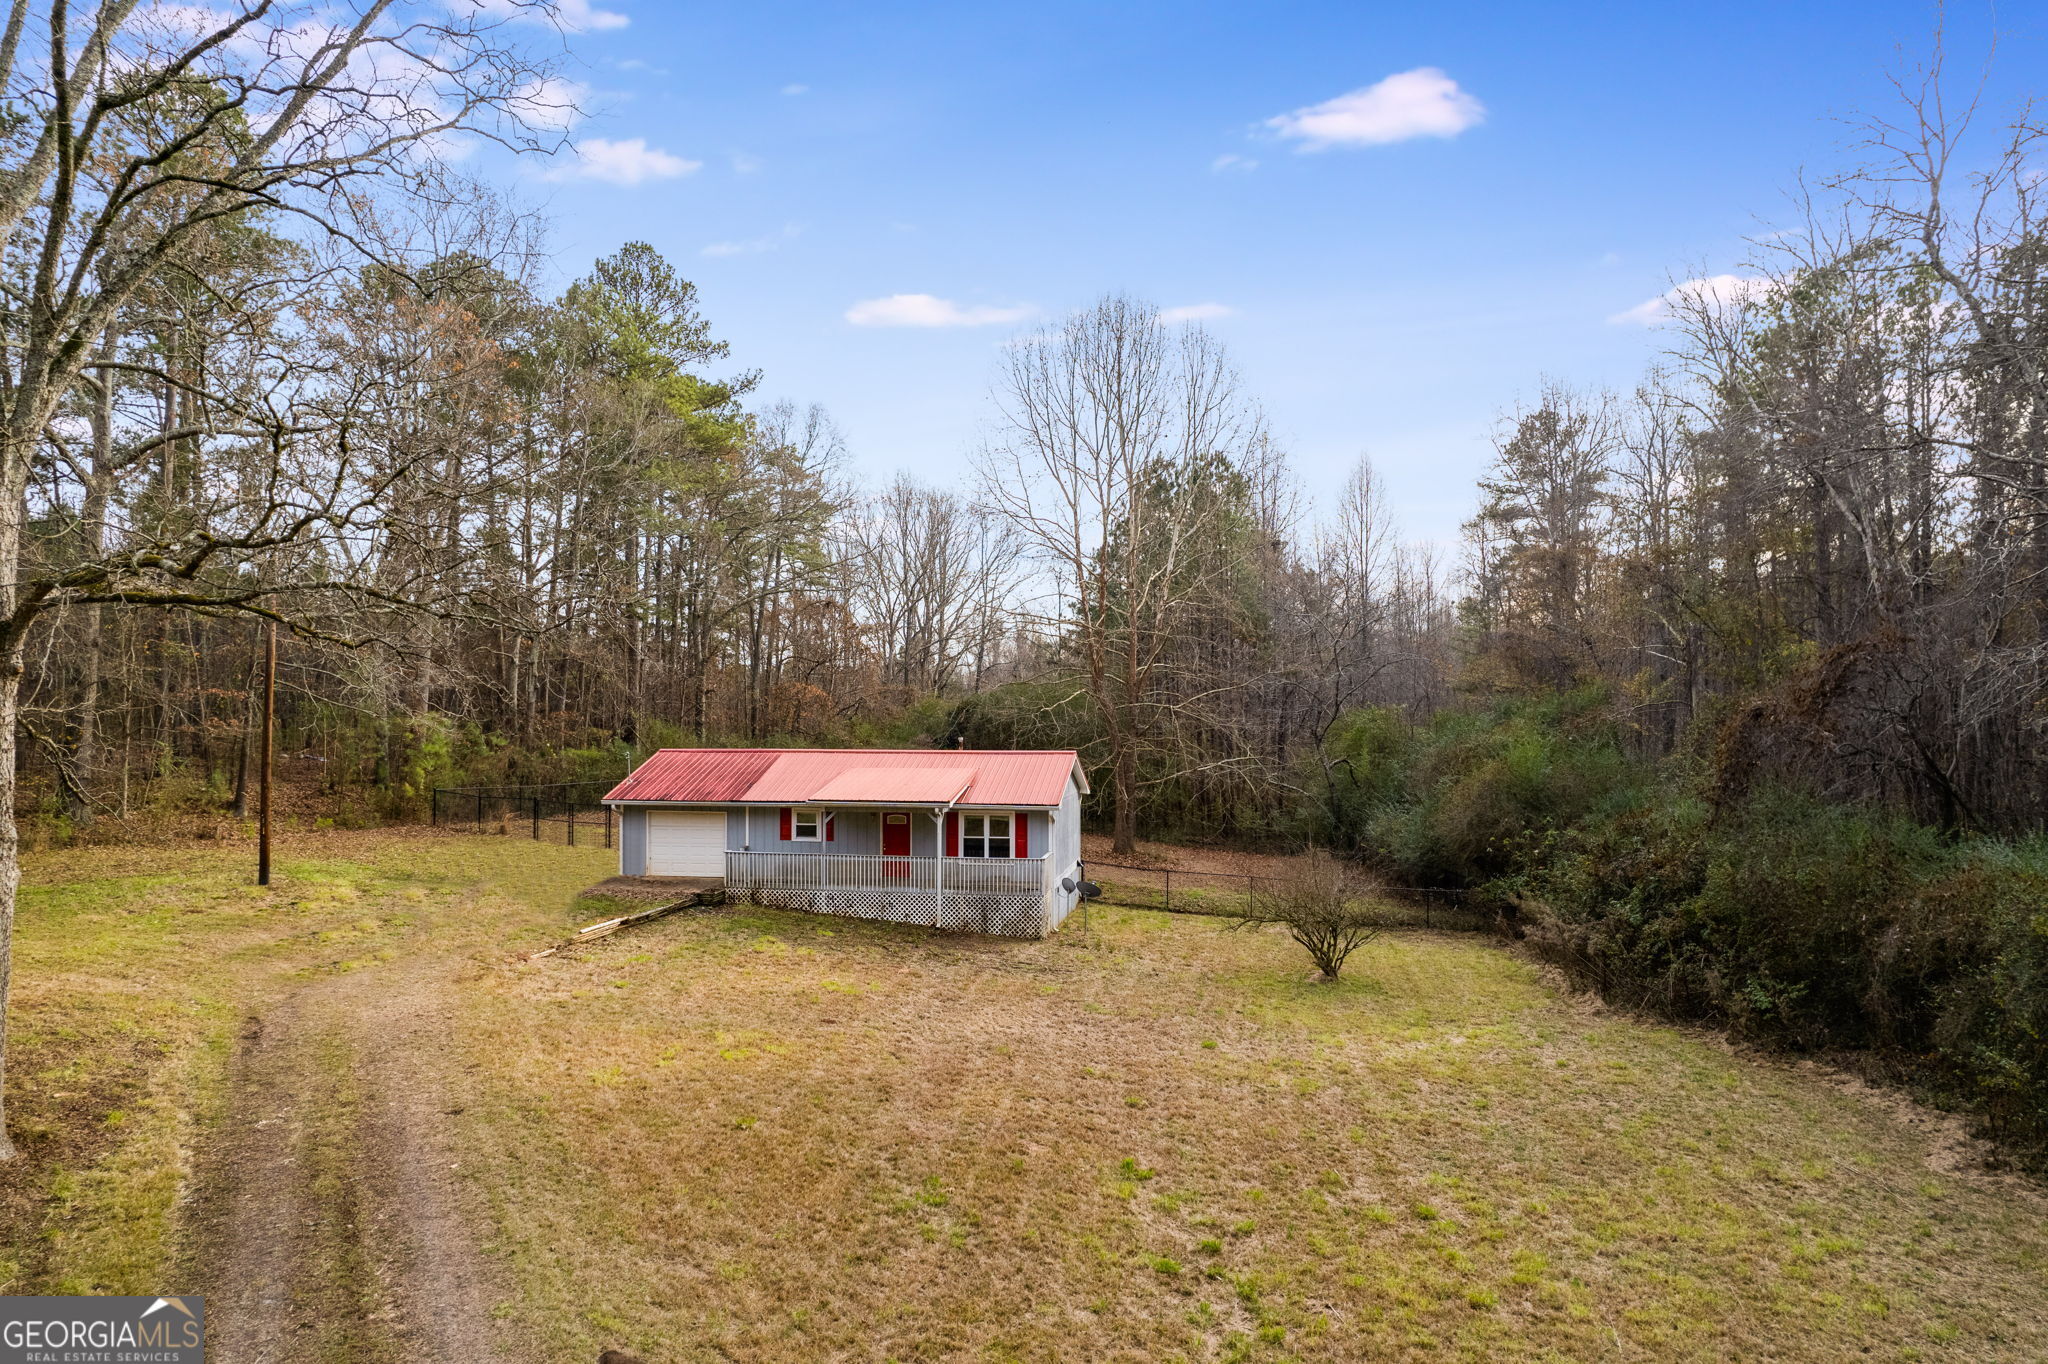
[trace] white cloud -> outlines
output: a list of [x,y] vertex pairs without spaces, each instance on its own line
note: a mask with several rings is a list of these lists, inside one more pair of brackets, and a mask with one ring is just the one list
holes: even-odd
[[513,95],[510,105],[513,112],[526,123],[535,128],[566,132],[584,118],[583,102],[590,95],[586,87],[560,77],[550,77],[526,84]]
[[1677,305],[1689,302],[1717,309],[1729,308],[1767,295],[1776,287],[1775,282],[1767,278],[1721,274],[1686,280],[1659,295],[1607,318],[1611,324],[1654,326],[1668,319]]
[[[107,57],[110,68],[121,73],[160,69],[165,47],[208,40],[231,78],[252,92],[242,111],[254,129],[268,132],[292,107],[287,81],[280,87],[279,73],[307,64],[322,64],[346,48],[345,75],[298,110],[294,134],[302,157],[343,154],[359,149],[364,118],[391,124],[386,133],[418,138],[399,153],[417,162],[435,159],[439,147],[452,144],[448,134],[428,131],[445,122],[461,123],[459,84],[431,57],[389,37],[353,47],[339,15],[315,11],[274,23],[263,18],[263,6],[240,15],[199,5],[170,3],[144,6],[117,38]],[[219,74],[210,58],[200,65]]]
[[1036,309],[1029,306],[966,306],[928,294],[898,294],[856,303],[844,313],[845,321],[857,326],[926,328],[993,325],[1020,321],[1035,315]]
[[775,250],[781,245],[800,236],[803,230],[800,225],[792,223],[785,226],[778,235],[742,240],[712,242],[700,249],[700,255],[715,258],[723,258],[759,254]]
[[611,30],[626,27],[630,22],[629,16],[596,7],[587,0],[557,0],[557,12],[564,27],[577,32]]
[[569,32],[587,32],[620,29],[631,23],[629,16],[594,6],[590,0],[556,0],[552,8],[513,0],[470,0],[478,9],[516,21],[535,23],[552,23]]
[[689,160],[649,146],[642,137],[617,141],[601,138],[587,138],[576,143],[573,161],[547,172],[545,178],[553,180],[585,179],[629,187],[651,180],[672,178],[689,174],[701,168],[702,162]]
[[808,93],[809,87],[800,83],[791,83],[781,87],[780,93],[786,96],[799,96]]
[[1177,323],[1221,318],[1233,315],[1236,310],[1224,304],[1212,302],[1194,304],[1165,308],[1157,316],[1162,323]]
[[762,169],[764,163],[760,158],[744,152],[735,152],[730,155],[730,162],[734,172],[742,175],[755,173]]
[[1233,171],[1247,172],[1257,169],[1259,162],[1255,159],[1232,153],[1226,153],[1216,157],[1211,163],[1210,169],[1214,172]]
[[1391,75],[1373,85],[1265,121],[1280,137],[1300,141],[1302,151],[1316,151],[1338,146],[1384,145],[1420,137],[1450,138],[1481,121],[1485,108],[1439,68],[1424,67]]
[[443,133],[428,136],[413,144],[411,159],[418,164],[433,162],[452,165],[466,160],[475,153],[480,143],[476,138],[453,133]]

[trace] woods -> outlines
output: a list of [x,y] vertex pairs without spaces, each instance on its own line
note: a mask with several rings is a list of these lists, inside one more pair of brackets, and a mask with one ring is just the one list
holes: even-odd
[[8,0],[0,33],[0,1336],[48,1351],[179,1327],[221,1361],[1101,1358],[1219,1360],[2043,1358],[2048,1197],[2048,123],[2028,95],[2048,33],[2000,35],[1997,73],[1879,65],[1918,46],[1919,12],[1370,12],[1358,6],[665,6],[638,0]]
[[[389,212],[446,203],[448,186],[422,147],[464,133],[538,149],[520,110],[542,89],[546,68],[506,38],[506,19],[398,11],[380,2],[338,19],[277,28],[262,8],[223,19],[112,2],[75,16],[62,4],[41,12],[20,0],[0,37],[0,80],[10,108],[0,211],[9,264],[4,317],[7,381],[0,399],[0,943],[10,934],[17,881],[16,728],[34,734],[36,713],[21,706],[33,629],[57,612],[88,633],[89,647],[58,650],[55,630],[45,634],[46,672],[98,649],[106,606],[279,614],[341,597],[389,598],[394,586],[349,571],[349,551],[403,470],[359,455],[346,439],[363,376],[324,365],[313,342],[321,300],[357,260],[376,260]],[[77,693],[58,702],[70,732],[66,799],[79,808],[91,798],[76,759],[99,755],[103,657],[67,668]],[[157,675],[173,675],[167,627]]]
[[1663,756],[1703,719],[1720,724],[1715,760],[1726,795],[1762,784],[1798,785],[1828,799],[1880,802],[1945,829],[2014,834],[2040,827],[2043,532],[2039,203],[2024,165],[2040,129],[2019,124],[1983,174],[1951,184],[1955,136],[1923,102],[1902,130],[1873,125],[1873,162],[1810,206],[1802,229],[1776,239],[1738,292],[1686,285],[1673,292],[1671,361],[1628,402],[1552,389],[1512,423],[1474,531],[1474,615],[1491,687],[1504,692],[1600,678],[1630,707],[1641,752]]
[[[8,235],[0,474],[0,774],[0,909],[9,901],[18,814],[35,840],[116,839],[172,812],[248,815],[262,621],[285,625],[281,745],[329,819],[418,819],[433,785],[607,778],[662,743],[1076,746],[1098,791],[1088,813],[1127,852],[1141,835],[1329,848],[1423,884],[1474,888],[1605,988],[1795,1040],[1939,1052],[1967,1103],[1995,1069],[2022,1113],[2048,1092],[2048,1062],[2028,1036],[2035,944],[2017,915],[2048,818],[2048,270],[2033,114],[1992,136],[1980,116],[1944,107],[1938,70],[1862,134],[1859,166],[1808,188],[1794,229],[1759,239],[1745,272],[1682,282],[1652,306],[1666,353],[1628,394],[1539,379],[1502,418],[1460,553],[1404,541],[1370,461],[1311,496],[1218,336],[1116,293],[1015,338],[994,354],[985,439],[949,480],[864,483],[829,412],[761,396],[680,268],[648,242],[622,242],[563,285],[532,214],[458,172],[457,138],[541,156],[560,146],[564,100],[535,6],[448,15],[379,1],[336,21],[101,6],[91,20],[15,5],[0,50],[12,102],[0,210]],[[1894,849],[1898,876],[1764,931],[1733,901],[1725,939],[1685,919],[1777,814]],[[1940,903],[1969,922],[1955,949],[1912,957],[1898,906]],[[1848,970],[1864,982],[1823,1007],[1821,982]]]
[[1409,877],[1477,886],[1500,907],[1512,931],[1608,997],[1855,1063],[1975,1113],[1992,1133],[2037,1155],[2048,1132],[2048,1051],[2042,1047],[2048,847],[2043,837],[2044,688],[2043,311],[2038,177],[2025,170],[2043,130],[2026,118],[1976,152],[1930,76],[1893,120],[1868,125],[1866,166],[1811,198],[1802,229],[1763,241],[1755,274],[1683,284],[1666,296],[1673,344],[1666,364],[1629,398],[1552,388],[1508,419],[1470,536],[1472,590],[1461,609],[1464,706],[1417,727],[1384,715],[1352,731],[1353,752],[1383,775],[1360,799],[1351,837]]

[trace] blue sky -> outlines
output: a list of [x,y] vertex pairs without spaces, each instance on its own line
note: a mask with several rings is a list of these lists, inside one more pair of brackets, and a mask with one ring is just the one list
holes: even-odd
[[[983,422],[996,347],[1022,325],[1124,289],[1173,307],[1228,309],[1207,324],[1227,342],[1311,492],[1333,488],[1361,452],[1381,468],[1406,533],[1450,543],[1469,510],[1495,415],[1546,377],[1629,386],[1661,345],[1656,328],[1609,320],[1685,277],[1739,266],[1746,236],[1783,223],[1797,172],[1839,164],[1849,133],[1836,119],[1886,104],[1885,73],[1928,45],[1935,13],[1923,3],[1639,4],[656,4],[646,0],[585,0],[569,75],[585,87],[584,162],[524,169],[525,195],[551,215],[559,285],[625,240],[646,239],[699,283],[704,308],[740,366],[764,370],[763,395],[824,402],[846,430],[857,470],[879,481],[904,468],[930,483],[958,483]],[[1957,4],[1949,12],[1950,45],[1973,66],[1994,23],[2003,36],[1991,96],[2009,101],[2043,64],[2048,8]],[[1316,120],[1286,118],[1400,74],[1432,70]]]

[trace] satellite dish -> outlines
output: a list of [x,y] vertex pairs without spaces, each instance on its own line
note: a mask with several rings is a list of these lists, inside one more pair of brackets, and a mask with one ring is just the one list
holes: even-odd
[[1081,894],[1084,899],[1093,900],[1101,897],[1102,891],[1098,884],[1083,880],[1080,885]]

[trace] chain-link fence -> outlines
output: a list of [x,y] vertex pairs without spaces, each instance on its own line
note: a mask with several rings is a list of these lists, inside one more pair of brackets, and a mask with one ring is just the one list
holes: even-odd
[[431,795],[431,822],[438,827],[563,843],[569,846],[616,846],[615,812],[601,803],[603,796],[617,784],[614,779],[520,786],[435,788]]
[[[1228,916],[1241,909],[1246,898],[1263,885],[1273,885],[1276,878],[1254,874],[1187,870],[1090,860],[1084,864],[1084,876],[1102,889],[1101,902],[1177,913]],[[1488,931],[1495,926],[1495,915],[1474,904],[1469,892],[1456,889],[1376,886],[1373,893],[1420,927]]]

